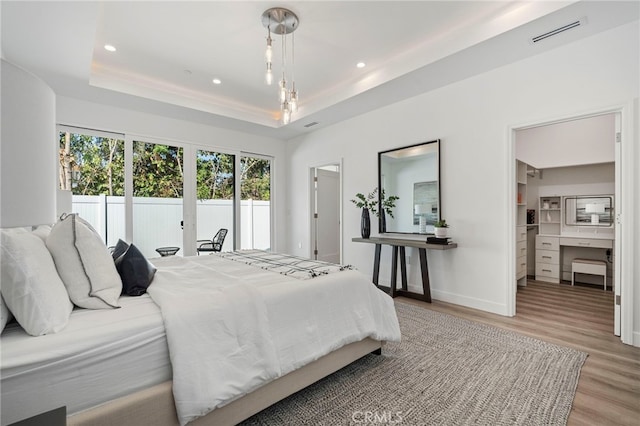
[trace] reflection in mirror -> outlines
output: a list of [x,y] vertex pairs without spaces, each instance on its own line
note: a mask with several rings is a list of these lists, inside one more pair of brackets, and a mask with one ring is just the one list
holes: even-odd
[[440,190],[439,179],[440,175],[439,140],[422,143],[378,153],[378,164],[380,196],[398,196],[392,218],[388,216],[380,220],[379,233],[433,233],[433,226],[440,218]]
[[613,225],[613,206],[612,196],[574,196],[572,197],[565,197],[565,225],[576,226],[594,226],[609,227]]

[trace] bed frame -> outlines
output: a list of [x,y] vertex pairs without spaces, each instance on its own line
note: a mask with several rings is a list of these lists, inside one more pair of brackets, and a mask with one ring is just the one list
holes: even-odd
[[[367,338],[361,341],[349,344],[297,370],[291,372],[222,407],[216,409],[205,416],[199,418],[188,424],[193,426],[216,425],[235,425],[264,409],[372,352],[380,353],[383,342]],[[67,417],[67,426],[115,426],[149,424],[161,426],[177,426],[178,422],[172,391],[172,382],[168,381],[128,396],[120,398],[97,407]]]

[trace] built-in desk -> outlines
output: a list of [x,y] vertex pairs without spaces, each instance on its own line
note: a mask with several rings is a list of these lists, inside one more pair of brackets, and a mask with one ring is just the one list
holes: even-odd
[[558,235],[540,234],[536,236],[536,280],[555,283],[559,283],[563,278],[563,247],[575,247],[599,249],[613,249],[613,240],[609,238],[601,238]]
[[[379,237],[372,237],[367,239],[361,238],[353,238],[352,241],[357,242],[375,244],[375,249],[373,273],[373,281],[376,286],[381,287],[378,283],[379,279],[380,259],[382,245],[388,245],[392,247],[392,266],[389,293],[391,297],[402,296],[431,302],[430,284],[429,277],[427,259],[427,249],[436,250],[446,250],[456,248],[457,244],[453,243],[447,245],[431,244],[418,240],[397,238]],[[408,291],[406,265],[406,247],[417,248],[419,252],[423,289],[423,294]],[[396,283],[398,263],[398,257],[400,257],[400,262],[402,289],[397,291],[396,287]]]

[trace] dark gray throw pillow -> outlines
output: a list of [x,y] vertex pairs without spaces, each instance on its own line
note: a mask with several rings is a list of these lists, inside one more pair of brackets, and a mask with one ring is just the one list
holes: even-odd
[[131,296],[139,296],[145,293],[148,287],[152,281],[156,271],[156,269],[133,244],[129,245],[121,240],[119,240],[112,253],[117,270],[122,280],[122,293]]
[[111,252],[114,262],[120,257],[128,250],[129,246],[129,244],[124,241],[120,239],[119,239],[116,245]]

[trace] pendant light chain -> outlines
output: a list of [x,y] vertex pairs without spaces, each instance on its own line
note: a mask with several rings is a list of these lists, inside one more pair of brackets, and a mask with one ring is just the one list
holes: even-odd
[[[264,12],[262,16],[262,23],[268,29],[267,46],[267,50],[265,56],[267,63],[267,72],[265,76],[265,81],[268,85],[272,84],[273,76],[271,25],[275,24],[273,33],[282,36],[281,45],[282,52],[281,59],[281,70],[282,78],[279,82],[278,87],[278,95],[281,112],[281,119],[283,124],[289,124],[292,113],[297,111],[299,102],[298,93],[295,86],[295,36],[293,33],[297,28],[299,22],[297,16],[289,10],[282,8],[271,8]],[[291,58],[290,60],[291,86],[287,88],[287,43],[286,36],[291,33]]]

